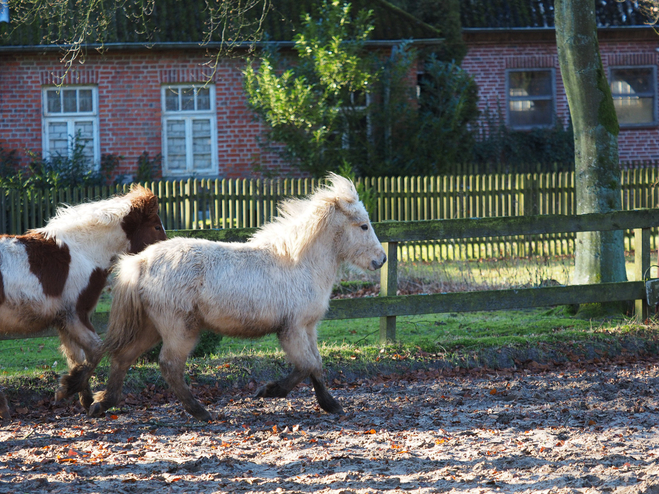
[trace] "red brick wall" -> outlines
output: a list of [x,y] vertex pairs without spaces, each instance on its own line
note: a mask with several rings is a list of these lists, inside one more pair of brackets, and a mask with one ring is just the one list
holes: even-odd
[[292,172],[287,168],[280,168],[278,157],[261,152],[256,139],[263,130],[246,106],[241,73],[243,62],[236,58],[222,60],[214,75],[207,65],[209,59],[204,56],[178,50],[167,51],[143,50],[118,52],[108,51],[102,57],[95,53],[87,53],[84,64],[77,64],[67,73],[60,62],[58,53],[38,54],[23,53],[0,54],[0,145],[7,149],[20,149],[25,165],[27,161],[24,150],[28,149],[40,154],[42,150],[41,96],[44,85],[59,84],[90,84],[98,86],[100,142],[101,154],[117,154],[126,157],[117,173],[134,174],[137,159],[145,150],[153,157],[162,151],[161,116],[161,85],[166,83],[205,82],[210,75],[216,85],[219,177],[244,177],[252,175],[253,166],[258,165],[267,170],[275,167],[281,174]]
[[[154,50],[110,51],[102,56],[92,51],[86,55],[84,64],[75,65],[67,74],[60,62],[60,53],[35,54],[31,53],[0,54],[0,145],[6,149],[20,149],[26,164],[25,149],[41,154],[42,140],[41,99],[43,85],[60,84],[93,84],[98,87],[101,154],[121,154],[125,159],[118,173],[134,175],[137,158],[146,150],[152,157],[162,151],[160,88],[162,84],[180,82],[203,82],[211,75],[216,88],[219,177],[245,177],[253,175],[254,165],[286,175],[295,172],[281,163],[277,156],[261,151],[257,139],[263,129],[247,108],[242,85],[242,60],[235,58],[221,60],[214,75],[207,66],[209,59],[202,55],[178,50],[164,51]],[[472,44],[462,66],[475,77],[480,90],[481,108],[496,111],[497,103],[505,113],[505,72],[507,68],[532,68],[551,67],[555,68],[556,108],[558,117],[566,124],[569,115],[554,43],[542,42]],[[611,65],[657,64],[656,42],[614,42],[600,41],[600,47],[605,70]],[[659,129],[653,128],[620,130],[619,142],[621,162],[659,159]]]
[[[463,68],[473,75],[479,88],[481,110],[488,108],[496,114],[498,104],[505,118],[506,69],[519,68],[555,68],[555,88],[557,117],[566,125],[570,115],[560,70],[555,42],[538,42],[524,42],[474,43],[469,46],[469,51],[462,64]],[[633,41],[625,42],[600,40],[600,49],[604,70],[608,74],[608,66],[633,65],[658,65],[657,41]],[[621,162],[627,162],[659,159],[659,127],[620,129],[619,138],[619,158]]]

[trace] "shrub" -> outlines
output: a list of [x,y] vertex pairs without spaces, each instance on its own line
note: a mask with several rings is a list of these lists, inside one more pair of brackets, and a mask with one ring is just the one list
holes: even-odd
[[161,169],[162,156],[159,152],[152,160],[150,157],[148,151],[144,151],[137,159],[137,171],[135,179],[136,182],[146,182],[153,181],[158,175]]
[[455,163],[461,163],[471,154],[474,142],[471,127],[478,117],[478,89],[472,77],[454,63],[441,61],[432,56],[426,64],[424,74],[420,81],[420,94],[417,105],[413,105],[414,99],[401,80],[407,74],[405,68],[410,66],[411,60],[405,60],[405,53],[401,50],[400,61],[394,61],[392,69],[385,72],[387,77],[383,79],[391,88],[382,87],[384,92],[393,96],[380,108],[376,108],[371,119],[375,122],[382,122],[376,130],[371,162],[364,174],[370,176],[433,175],[453,172]]
[[528,131],[517,131],[509,129],[505,124],[501,109],[497,108],[495,113],[488,109],[474,131],[475,139],[472,157],[470,161],[478,165],[480,173],[495,172],[541,172],[568,171],[574,169],[574,137],[571,125],[564,127],[558,119],[554,127],[550,128],[539,128]]

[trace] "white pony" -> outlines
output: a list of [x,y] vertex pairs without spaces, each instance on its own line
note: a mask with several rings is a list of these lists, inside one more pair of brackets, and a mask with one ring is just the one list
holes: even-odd
[[101,351],[93,361],[72,371],[71,376],[84,386],[104,353],[111,354],[111,367],[107,390],[95,394],[88,415],[97,416],[118,403],[126,371],[139,356],[162,340],[163,344],[159,359],[162,374],[190,414],[199,420],[208,421],[211,415],[193,396],[184,379],[185,364],[203,327],[233,337],[256,338],[275,332],[294,370],[280,381],[267,383],[256,392],[258,397],[284,397],[303,379],[310,376],[320,406],[329,413],[342,413],[342,408],[326,389],[322,374],[322,363],[317,347],[316,326],[326,312],[338,267],[345,261],[367,270],[378,270],[386,260],[386,255],[372,228],[366,211],[351,181],[332,173],[330,186],[321,187],[307,199],[287,201],[280,206],[280,216],[258,230],[247,243],[225,243],[186,238],[176,238],[149,247],[136,256],[124,257],[118,262],[108,332]]
[[[52,325],[58,330],[69,368],[82,363],[86,357],[96,354],[102,342],[88,319],[105,285],[109,268],[119,253],[138,253],[147,245],[167,238],[158,214],[158,199],[150,190],[138,186],[126,195],[80,205],[60,207],[45,227],[29,231],[23,236],[0,235],[0,333],[27,334],[41,331]],[[79,390],[81,402],[87,409],[93,400],[88,386]],[[0,418],[9,418],[9,410],[4,396],[0,390]],[[56,398],[65,397],[58,391]]]

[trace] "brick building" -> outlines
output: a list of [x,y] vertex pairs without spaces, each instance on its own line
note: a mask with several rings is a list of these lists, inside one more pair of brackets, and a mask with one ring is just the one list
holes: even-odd
[[[134,175],[138,158],[145,150],[152,157],[162,154],[162,175],[168,178],[197,177],[247,177],[256,166],[266,169],[280,166],[277,156],[262,152],[257,140],[263,129],[247,106],[243,89],[242,72],[249,43],[237,43],[232,55],[219,59],[215,71],[212,67],[218,40],[202,45],[204,0],[157,0],[148,20],[150,37],[146,38],[145,29],[129,24],[135,20],[118,12],[108,27],[102,52],[93,43],[85,48],[84,63],[74,63],[70,68],[61,62],[63,51],[59,46],[41,44],[48,26],[45,22],[35,26],[14,26],[0,23],[0,146],[6,150],[17,149],[26,163],[25,149],[45,156],[70,152],[71,136],[79,135],[85,145],[84,152],[98,164],[102,154],[113,154],[125,157],[117,174]],[[371,48],[388,52],[402,40],[412,39],[420,45],[439,43],[439,32],[385,1],[353,1],[353,12],[365,7],[374,10],[375,29],[370,42]],[[302,12],[313,12],[314,0],[275,0],[262,28],[269,39],[260,44],[274,43],[284,50],[290,48]]]
[[[202,46],[204,1],[157,0],[145,31],[119,13],[107,29],[102,52],[93,43],[87,46],[83,64],[75,63],[69,68],[63,63],[61,47],[41,44],[48,24],[18,27],[0,23],[0,147],[6,150],[16,149],[27,164],[26,149],[43,156],[69,152],[72,135],[81,135],[88,156],[98,163],[103,153],[124,156],[118,174],[134,175],[139,155],[146,151],[152,157],[162,154],[162,174],[166,177],[246,177],[253,173],[254,167],[289,172],[274,154],[264,152],[257,143],[264,129],[247,107],[242,84],[242,72],[249,43],[238,44],[232,55],[220,58],[215,71],[208,65],[219,42],[215,39]],[[509,128],[523,130],[569,123],[569,113],[558,62],[553,21],[553,0],[464,0],[461,4],[461,23],[468,52],[461,66],[474,76],[479,88],[481,110],[502,118]],[[619,152],[621,163],[659,159],[659,132],[657,110],[657,72],[659,35],[645,24],[632,2],[599,2],[597,10],[602,61],[609,77],[620,121]],[[383,0],[353,0],[353,9],[374,9],[375,27],[370,46],[386,54],[402,40],[412,39],[420,46],[438,44],[440,33]],[[285,50],[291,46],[302,12],[311,12],[317,0],[275,0],[262,28],[271,42]]]
[[[480,109],[503,119],[509,128],[520,130],[553,126],[558,122],[565,126],[569,123],[569,111],[558,60],[553,17],[553,0],[516,1],[510,0],[465,0],[461,5],[461,19],[464,39],[469,49],[461,67],[473,75],[479,88]],[[659,131],[657,109],[657,65],[659,61],[659,34],[645,22],[635,3],[628,1],[597,2],[598,36],[603,67],[609,79],[620,126],[619,141],[619,158],[622,163],[659,159]]]

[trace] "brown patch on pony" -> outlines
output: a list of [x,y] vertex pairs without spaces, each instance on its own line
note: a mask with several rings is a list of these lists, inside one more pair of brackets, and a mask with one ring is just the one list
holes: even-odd
[[59,297],[63,292],[68,276],[71,258],[68,246],[64,244],[60,247],[53,238],[46,238],[43,234],[35,232],[31,232],[24,235],[20,235],[15,237],[18,242],[22,243],[27,253],[30,270],[39,280],[42,286],[43,291],[46,296]]
[[162,223],[158,214],[158,198],[148,189],[141,187],[135,189],[131,194],[136,194],[132,199],[131,211],[124,218],[121,225],[130,243],[129,253],[135,254],[143,250],[146,246],[159,241],[167,239]]
[[109,271],[101,268],[97,268],[91,273],[88,284],[79,295],[76,305],[76,312],[81,322],[91,331],[95,331],[89,319],[89,314],[95,307],[102,291],[105,286]]

